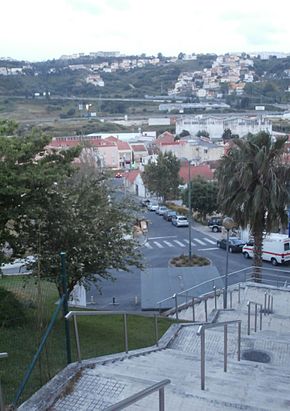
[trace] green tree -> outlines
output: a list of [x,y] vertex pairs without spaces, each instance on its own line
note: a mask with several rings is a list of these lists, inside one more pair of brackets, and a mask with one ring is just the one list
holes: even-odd
[[196,134],[197,137],[209,137],[209,133],[205,130],[199,130]]
[[4,260],[4,248],[7,242],[13,247],[14,253],[17,253],[16,244],[20,234],[15,229],[15,224],[19,218],[39,207],[45,207],[45,196],[46,190],[65,176],[71,175],[74,170],[72,165],[72,161],[79,153],[79,149],[72,149],[57,153],[53,151],[49,153],[44,149],[50,140],[47,136],[32,134],[25,137],[10,137],[0,136],[0,177],[1,181],[0,194],[0,263]]
[[156,163],[152,162],[145,166],[144,171],[142,174],[142,178],[145,186],[151,193],[155,193],[157,196],[162,197],[164,201],[176,198],[179,196],[179,185],[181,184],[181,180],[179,176],[180,162],[175,155],[171,152],[166,152],[165,154],[161,153],[158,155]]
[[[280,138],[273,142],[270,135],[264,132],[260,132],[245,139],[234,139],[235,144],[222,159],[217,170],[217,177],[219,186],[218,203],[221,211],[230,216],[244,229],[248,226],[254,238],[254,266],[258,267],[262,266],[262,245],[264,232],[269,232],[280,223],[284,227],[287,223],[287,217],[286,206],[289,200],[287,189],[287,183],[290,179],[290,167],[282,163],[282,158],[287,138]],[[260,269],[254,272],[255,280],[260,281]]]
[[142,268],[142,260],[140,251],[133,236],[134,208],[133,204],[126,197],[126,201],[118,201],[110,188],[106,175],[89,167],[82,167],[78,172],[47,190],[45,198],[45,206],[34,210],[19,221],[19,228],[21,235],[19,247],[25,250],[29,249],[30,253],[37,256],[37,262],[32,265],[40,276],[56,283],[59,293],[62,294],[62,287],[59,282],[60,262],[60,251],[66,252],[66,263],[68,279],[68,288],[70,292],[77,283],[87,284],[88,280],[94,282],[98,288],[102,279],[113,279],[109,269],[117,269],[129,271],[131,266]]
[[[192,210],[198,212],[202,217],[205,221],[207,214],[211,214],[217,210],[217,199],[218,187],[216,182],[212,181],[208,181],[203,178],[199,176],[190,182],[191,204]],[[188,188],[186,188],[182,195],[183,203],[188,207]]]

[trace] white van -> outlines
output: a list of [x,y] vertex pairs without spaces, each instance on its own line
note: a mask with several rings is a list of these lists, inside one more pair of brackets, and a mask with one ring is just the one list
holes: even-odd
[[[290,238],[285,234],[274,234],[274,233],[264,237],[263,241],[262,254],[262,259],[266,261],[270,261],[274,265],[282,264],[290,261]],[[247,243],[243,248],[242,252],[245,258],[253,258],[253,251],[254,247],[253,243]]]

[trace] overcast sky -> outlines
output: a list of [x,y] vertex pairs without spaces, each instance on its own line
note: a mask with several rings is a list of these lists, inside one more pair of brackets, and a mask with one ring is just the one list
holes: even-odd
[[125,54],[138,54],[157,55],[159,51],[166,56],[177,56],[179,52],[190,53],[210,53],[270,51],[290,52],[290,0],[267,1],[263,0],[209,0],[205,1],[189,0],[37,0],[6,0],[1,3],[0,46],[0,57],[10,57],[32,61],[37,61],[58,58],[62,55],[82,52],[86,53],[100,51],[119,51]]

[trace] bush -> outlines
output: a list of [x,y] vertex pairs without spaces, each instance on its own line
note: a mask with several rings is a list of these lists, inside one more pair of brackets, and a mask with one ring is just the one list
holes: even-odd
[[23,307],[21,303],[17,299],[13,293],[1,287],[0,288],[0,328],[4,327],[8,328],[13,326],[22,324],[25,320],[25,316]]
[[182,255],[172,258],[170,262],[171,265],[176,267],[180,267],[199,266],[203,266],[208,265],[211,263],[210,262],[207,258],[195,255],[192,255],[190,260],[189,256],[185,255],[182,254]]

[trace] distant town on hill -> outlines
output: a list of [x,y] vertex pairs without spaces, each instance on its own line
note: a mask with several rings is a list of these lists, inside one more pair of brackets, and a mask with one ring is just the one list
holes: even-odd
[[[290,103],[290,55],[284,54],[249,54],[245,53],[220,55],[210,54],[187,54],[180,52],[177,57],[166,57],[160,53],[156,56],[148,56],[144,54],[137,56],[124,56],[117,52],[98,52],[87,55],[81,54],[63,56],[59,59],[35,63],[2,58],[0,62],[0,97],[17,97],[29,99],[49,99],[57,97],[132,99],[148,99],[169,102],[183,101],[189,103],[211,103],[228,105],[232,109],[244,110],[252,109],[257,105],[263,105],[273,110],[278,109],[278,105]],[[122,104],[110,102],[110,108],[116,105],[115,112],[122,112]],[[193,113],[195,106],[189,106],[186,112]],[[101,105],[106,106],[108,102],[103,101]],[[105,111],[106,107],[101,108]]]

